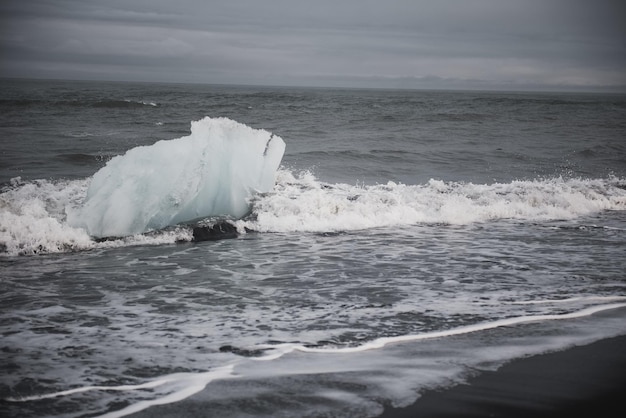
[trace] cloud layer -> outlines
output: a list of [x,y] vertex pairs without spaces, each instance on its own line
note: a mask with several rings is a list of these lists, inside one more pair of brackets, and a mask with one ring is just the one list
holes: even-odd
[[622,19],[626,14],[626,4],[620,0],[397,0],[325,0],[309,1],[287,0],[178,1],[148,0],[25,0],[20,2],[4,1],[0,3],[0,76],[216,83],[410,88],[593,89],[623,90],[626,83],[626,29]]

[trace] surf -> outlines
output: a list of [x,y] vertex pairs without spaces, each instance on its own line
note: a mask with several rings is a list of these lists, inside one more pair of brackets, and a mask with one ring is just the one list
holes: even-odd
[[[0,254],[9,256],[67,252],[138,245],[159,245],[194,241],[194,226],[199,224],[207,227],[207,233],[220,222],[228,222],[237,233],[333,233],[406,227],[411,225],[458,226],[511,220],[520,223],[542,223],[554,221],[568,221],[572,228],[588,227],[576,219],[591,217],[605,211],[622,211],[626,209],[626,182],[619,178],[593,179],[571,179],[559,178],[517,181],[509,183],[480,184],[431,180],[425,184],[411,185],[396,183],[369,185],[330,184],[320,181],[310,172],[294,172],[280,167],[276,172],[275,184],[268,180],[268,192],[240,187],[234,196],[224,184],[213,191],[207,190],[188,200],[187,212],[182,211],[184,205],[173,203],[166,198],[160,200],[149,194],[142,195],[137,191],[121,195],[126,199],[126,206],[114,205],[115,188],[105,187],[94,200],[89,199],[90,180],[41,180],[26,182],[15,179],[0,192]],[[230,209],[213,213],[230,214],[227,218],[194,211],[193,204],[211,209],[225,205],[216,199],[225,198]],[[174,182],[162,190],[185,193]],[[107,240],[98,239],[98,235],[116,237]],[[213,200],[197,201],[208,194]],[[120,172],[114,176],[121,181],[125,178]],[[612,228],[609,226],[591,225],[595,228]],[[185,222],[186,218],[196,220],[190,224]],[[232,200],[233,196],[237,197],[235,206]],[[258,148],[259,156],[265,151]]]
[[[199,234],[212,240],[216,225],[225,221],[229,238],[252,231],[263,233],[336,233],[384,228],[400,228],[413,225],[467,225],[508,220],[524,223],[572,220],[591,216],[606,211],[622,211],[626,209],[626,179],[612,176],[605,178],[573,178],[555,177],[487,184],[432,179],[423,184],[388,183],[367,185],[322,182],[310,171],[297,171],[281,166],[286,146],[282,138],[263,129],[256,129],[230,119],[206,117],[191,123],[191,135],[130,149],[125,154],[114,157],[90,178],[78,180],[46,180],[24,181],[14,178],[0,190],[0,254],[9,256],[67,252],[135,245],[156,245],[194,241]],[[199,223],[204,229],[194,232]],[[223,235],[223,227],[216,232]]]
[[306,171],[298,173],[280,170],[275,189],[269,193],[255,196],[251,216],[236,222],[239,227],[262,232],[306,232],[321,233],[354,231],[385,227],[399,227],[418,224],[437,225],[465,225],[509,219],[524,222],[542,222],[556,220],[570,220],[609,210],[626,210],[626,183],[620,178],[594,179],[568,178],[561,177],[531,180],[516,180],[509,183],[477,184],[469,182],[449,182],[433,179],[424,184],[411,185],[393,182],[373,185],[330,184],[319,181],[312,173]]
[[[203,391],[221,393],[218,385],[225,380],[239,380],[251,385],[262,379],[277,379],[288,376],[291,385],[306,384],[308,376],[338,374],[341,382],[351,381],[348,376],[352,375],[360,387],[369,389],[357,395],[346,398],[348,404],[357,405],[366,401],[368,392],[383,393],[397,405],[414,403],[420,389],[445,388],[465,381],[467,377],[480,371],[496,369],[512,359],[561,350],[577,345],[583,345],[622,334],[620,311],[626,307],[623,297],[615,297],[615,303],[591,304],[585,308],[557,314],[516,316],[437,331],[378,338],[361,344],[347,347],[313,347],[299,343],[259,344],[252,348],[263,353],[259,356],[242,356],[234,352],[224,358],[224,363],[213,368],[191,372],[182,372],[158,376],[135,383],[116,385],[88,385],[55,392],[41,393],[20,397],[6,397],[3,401],[17,404],[56,398],[69,398],[87,392],[120,393],[120,397],[128,397],[129,401],[117,409],[109,407],[91,411],[102,417],[119,418],[157,406],[181,402]],[[582,319],[592,324],[598,315],[607,315],[610,320],[597,326],[581,327],[571,320]],[[501,330],[535,325],[516,337]],[[332,400],[337,393],[325,389],[317,395]],[[446,348],[435,352],[432,347],[439,347],[445,341]],[[577,330],[569,335],[561,330],[570,328]],[[468,346],[468,341],[483,349]],[[399,379],[409,385],[398,385]],[[534,344],[527,344],[528,339],[534,340]],[[296,369],[294,360],[300,359]],[[561,322],[561,326],[550,323]]]

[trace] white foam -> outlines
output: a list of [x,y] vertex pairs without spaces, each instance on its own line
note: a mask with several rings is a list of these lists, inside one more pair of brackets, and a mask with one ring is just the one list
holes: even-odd
[[[103,417],[116,418],[132,414],[153,406],[179,402],[205,389],[208,384],[214,381],[237,378],[257,378],[285,374],[307,374],[340,372],[344,370],[352,372],[359,371],[384,370],[389,367],[405,367],[388,376],[380,374],[368,377],[368,384],[374,384],[379,395],[382,388],[391,399],[414,399],[416,391],[408,382],[416,377],[409,373],[405,379],[399,377],[407,367],[402,360],[389,362],[390,357],[361,357],[347,356],[339,364],[331,359],[334,355],[365,353],[393,344],[437,339],[535,322],[574,319],[593,315],[600,312],[626,307],[626,303],[597,305],[566,314],[520,316],[446,330],[394,337],[380,338],[355,347],[335,348],[322,348],[306,347],[300,344],[256,345],[256,349],[268,349],[268,354],[261,357],[236,357],[228,364],[200,373],[179,373],[162,376],[146,382],[134,385],[104,386],[85,386],[57,392],[17,398],[4,398],[11,402],[24,402],[68,396],[93,391],[137,392],[137,396],[144,399],[135,402],[122,409],[104,414]],[[576,339],[554,337],[544,341],[542,348],[504,345],[496,347],[486,355],[483,349],[475,358],[463,357],[470,365],[485,362],[491,363],[545,350],[562,348]],[[458,364],[452,364],[417,358],[414,363],[420,364],[418,381],[423,385],[440,385],[452,379],[458,379],[464,369]],[[607,331],[582,335],[578,340],[588,342],[615,334],[610,325]],[[302,357],[284,358],[285,364],[268,363],[295,351],[307,353],[313,356],[303,361]],[[334,399],[347,397],[355,402],[361,402],[360,397],[339,391],[329,395]],[[372,370],[372,361],[378,362]],[[294,369],[297,364],[300,368]]]
[[195,374],[191,373],[177,374],[168,376],[168,381],[163,383],[173,382],[179,384],[175,391],[165,396],[150,400],[146,400],[130,405],[125,408],[102,415],[101,418],[118,418],[144,410],[152,406],[163,405],[180,401],[189,397],[203,390],[211,381],[237,377],[233,373],[233,365],[229,365],[207,372]]
[[70,226],[66,220],[66,210],[78,207],[86,192],[88,180],[58,181],[39,180],[32,182],[24,183],[18,177],[11,181],[12,186],[0,194],[0,243],[4,246],[0,254],[12,256],[45,253],[54,253],[136,245],[158,245],[192,240],[192,234],[189,228],[172,228],[148,235],[137,234],[120,240],[101,242],[95,242],[83,228]]
[[24,254],[25,255],[43,252],[59,252],[92,248],[93,242],[85,231],[79,228],[74,228],[65,223],[65,208],[73,205],[75,200],[83,194],[86,186],[85,181],[57,182],[42,180],[29,183],[21,183],[20,178],[12,179],[13,187],[0,195],[0,243],[4,244],[6,253],[10,255]]
[[[565,179],[561,178],[489,184],[431,181],[422,185],[387,184],[366,186],[322,183],[309,172],[295,174],[286,170],[277,170],[274,189],[274,172],[263,165],[262,159],[256,158],[258,165],[249,172],[266,173],[267,177],[258,178],[258,190],[272,190],[266,193],[256,194],[252,201],[252,215],[235,222],[241,233],[247,228],[261,232],[323,232],[346,231],[420,224],[445,224],[460,225],[504,219],[514,219],[524,223],[574,219],[608,210],[626,210],[626,181],[622,179]],[[39,180],[25,184],[17,178],[0,195],[0,255],[11,255],[59,252],[138,245],[158,245],[192,240],[190,228],[171,227],[152,234],[129,233],[135,229],[158,228],[163,224],[173,224],[195,217],[205,210],[222,207],[216,211],[241,217],[249,208],[248,195],[256,191],[248,188],[257,180],[240,178],[237,174],[247,160],[214,168],[215,176],[224,170],[228,173],[216,180],[207,172],[203,181],[191,174],[180,182],[159,178],[147,183],[135,182],[120,196],[120,206],[115,205],[118,191],[111,189],[118,182],[124,183],[126,177],[112,173],[110,183],[105,181],[97,196],[81,206],[87,195],[88,180],[58,181]],[[231,121],[221,120],[212,133],[223,140],[241,130],[253,137],[261,137],[266,141],[253,141],[258,153],[263,153],[269,134],[249,128]],[[152,149],[145,155],[141,152],[122,164],[138,163],[137,170],[142,171],[140,159],[156,153],[160,159],[166,156]],[[123,239],[96,243],[89,236],[108,235],[128,235]],[[284,146],[283,141],[277,141],[271,166],[277,165]],[[202,170],[202,164],[195,160],[182,171]],[[240,187],[226,187],[222,181],[237,183]],[[172,205],[174,194],[180,197],[178,205]],[[133,188],[148,187],[141,193]],[[154,195],[147,190],[153,187],[157,189]],[[73,215],[68,223],[66,212]],[[153,163],[145,162],[147,170]]]
[[623,179],[565,179],[561,178],[527,181],[514,181],[510,183],[478,184],[431,180],[425,185],[407,185],[390,182],[384,185],[356,186],[341,184],[330,185],[317,181],[311,173],[302,173],[296,176],[286,171],[280,171],[274,191],[255,199],[253,210],[254,218],[239,221],[237,226],[265,232],[322,232],[345,231],[423,223],[462,225],[500,219],[517,219],[527,221],[538,221],[570,219],[606,210],[626,210],[626,192]]
[[158,378],[159,379],[141,384],[133,385],[107,386],[90,386],[80,387],[63,391],[29,396],[17,397],[9,397],[5,399],[12,402],[24,402],[36,400],[40,400],[73,395],[79,393],[94,391],[126,391],[156,388],[170,382],[179,380],[180,375],[169,375]]
[[104,386],[92,386],[80,387],[68,390],[45,394],[15,398],[6,398],[7,401],[14,402],[26,402],[68,396],[80,393],[95,391],[118,391],[123,392],[157,388],[167,386],[168,394],[154,399],[141,401],[130,405],[120,410],[111,412],[101,415],[101,417],[112,418],[122,417],[134,413],[141,411],[151,406],[162,405],[177,402],[187,398],[201,391],[212,381],[218,379],[220,380],[237,377],[233,374],[233,369],[234,365],[227,365],[208,372],[200,373],[179,373],[163,376],[157,379],[140,384],[134,385]]
[[617,301],[626,300],[626,296],[587,296],[585,297],[576,297],[560,299],[548,299],[538,300],[522,301],[518,301],[508,302],[511,304],[523,305],[546,304],[563,304],[575,302],[594,302],[601,301],[599,302]]
[[571,319],[579,318],[592,315],[604,311],[626,307],[626,303],[614,303],[595,306],[565,314],[534,315],[515,317],[464,326],[448,330],[429,332],[418,334],[379,338],[357,346],[336,348],[320,347],[309,347],[299,344],[260,345],[256,348],[276,350],[266,356],[254,359],[260,361],[275,360],[290,352],[297,351],[310,353],[343,354],[355,353],[382,348],[390,344],[448,337],[483,331],[502,327],[511,326],[534,322]]
[[68,211],[68,222],[71,226],[84,228],[90,235],[98,237],[127,236],[211,216],[224,216],[241,217],[249,211],[249,199],[254,193],[267,192],[273,188],[275,174],[284,153],[285,145],[282,139],[264,130],[258,130],[225,118],[206,118],[191,123],[191,132],[189,136],[132,149],[122,156],[115,157],[92,177],[84,204],[80,209]]

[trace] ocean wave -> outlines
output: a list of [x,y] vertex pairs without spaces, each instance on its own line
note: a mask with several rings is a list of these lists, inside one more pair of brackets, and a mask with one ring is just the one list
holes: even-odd
[[[134,100],[126,99],[124,100],[102,100],[88,103],[90,106],[100,108],[132,108],[148,106],[151,107],[157,107],[159,106],[156,102],[139,100]],[[82,104],[79,101],[78,104]]]
[[318,181],[309,171],[296,174],[283,170],[279,175],[274,191],[259,196],[255,199],[251,216],[238,222],[238,227],[267,232],[335,232],[419,224],[466,225],[472,223],[508,219],[532,222],[552,220],[572,219],[606,210],[626,210],[626,181],[617,178],[599,179],[572,179],[556,178],[488,184],[479,184],[459,182],[447,182],[431,179],[428,183],[420,185],[409,185],[391,182],[384,184],[365,186],[342,184],[329,184]]
[[135,245],[157,245],[191,240],[192,236],[189,228],[170,228],[154,234],[139,234],[112,241],[98,242],[83,229],[70,226],[67,222],[66,210],[80,206],[86,194],[89,180],[62,180],[58,181],[42,180],[22,182],[20,178],[15,178],[0,193],[0,255],[12,256],[70,252]]
[[342,347],[310,346],[292,343],[272,344],[262,344],[253,348],[259,350],[272,350],[267,354],[261,357],[256,357],[252,360],[261,361],[274,360],[294,351],[330,354],[347,354],[384,348],[386,345],[423,340],[443,338],[485,331],[498,328],[515,326],[530,323],[581,318],[605,311],[624,308],[626,303],[613,303],[596,305],[577,311],[559,314],[529,315],[525,316],[513,317],[481,323],[463,326],[447,330],[441,330],[416,334],[403,335],[391,337],[381,337],[356,346]]
[[[554,178],[518,181],[507,183],[480,184],[434,180],[416,186],[390,182],[386,184],[366,185],[331,184],[320,181],[310,172],[295,173],[281,168],[277,174],[276,184],[272,191],[255,195],[252,201],[252,213],[234,223],[240,231],[295,233],[329,233],[424,224],[431,225],[464,225],[508,219],[532,223],[556,220],[569,220],[609,210],[626,210],[626,180],[618,178],[594,179],[576,179]],[[63,252],[136,245],[160,245],[193,240],[189,226],[172,227],[144,234],[136,234],[121,239],[97,242],[82,228],[70,226],[67,221],[67,213],[80,207],[86,196],[89,179],[56,181],[46,180],[23,182],[17,177],[0,192],[0,254],[13,256]]]
[[157,102],[145,100],[117,99],[78,100],[53,100],[31,99],[0,99],[0,107],[12,108],[17,107],[21,108],[38,107],[58,107],[62,106],[77,107],[112,108],[128,108],[157,107],[161,106]]

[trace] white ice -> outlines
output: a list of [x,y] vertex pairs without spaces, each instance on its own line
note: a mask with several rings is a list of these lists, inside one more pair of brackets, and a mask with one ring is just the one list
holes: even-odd
[[254,194],[270,191],[274,185],[276,172],[283,156],[285,144],[281,138],[261,129],[255,129],[226,118],[206,118],[191,123],[191,135],[182,138],[160,141],[150,146],[141,146],[130,150],[124,155],[115,157],[93,176],[84,203],[80,208],[68,212],[68,223],[73,226],[83,228],[92,236],[98,237],[127,236],[212,216],[242,217],[250,210],[249,201]]

